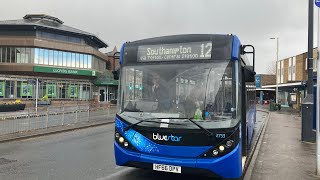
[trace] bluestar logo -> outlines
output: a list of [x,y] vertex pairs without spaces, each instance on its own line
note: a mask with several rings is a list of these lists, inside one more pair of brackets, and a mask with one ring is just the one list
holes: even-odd
[[153,133],[153,140],[166,141],[180,142],[180,141],[182,137],[174,136],[172,134],[170,135],[161,135],[158,133],[154,134],[156,133]]

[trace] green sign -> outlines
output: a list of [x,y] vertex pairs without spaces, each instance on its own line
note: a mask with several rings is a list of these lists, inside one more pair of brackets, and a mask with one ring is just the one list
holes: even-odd
[[49,73],[62,74],[77,75],[92,76],[96,76],[96,72],[91,70],[82,70],[76,69],[58,68],[51,67],[39,66],[34,66],[33,71],[36,72]]
[[4,97],[5,93],[5,82],[3,81],[1,82],[0,83],[0,97]]
[[51,97],[56,97],[56,84],[46,84],[46,94],[47,96],[53,98]]
[[69,97],[73,98],[77,98],[78,96],[78,85],[69,85],[68,92]]
[[20,93],[21,96],[32,96],[33,92],[33,90],[32,85],[24,82],[21,82]]

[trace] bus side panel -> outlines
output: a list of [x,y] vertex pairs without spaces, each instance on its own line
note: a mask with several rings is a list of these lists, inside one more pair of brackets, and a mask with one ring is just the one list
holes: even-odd
[[256,114],[255,106],[251,106],[248,112],[247,113],[248,130],[248,144],[252,144],[251,143],[252,140],[254,127],[255,123],[254,125],[255,119],[255,112]]

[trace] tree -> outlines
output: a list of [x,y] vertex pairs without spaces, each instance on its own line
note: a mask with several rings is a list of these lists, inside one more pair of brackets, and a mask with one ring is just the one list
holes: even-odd
[[276,61],[274,60],[272,61],[267,65],[267,69],[266,70],[267,74],[271,74],[275,75],[276,73]]

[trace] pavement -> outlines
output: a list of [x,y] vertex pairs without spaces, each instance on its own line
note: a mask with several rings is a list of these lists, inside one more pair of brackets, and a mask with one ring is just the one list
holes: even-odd
[[316,160],[316,144],[306,143],[301,141],[301,118],[297,112],[287,110],[285,111],[277,111],[271,112],[265,131],[261,139],[261,146],[256,150],[257,156],[254,162],[254,164],[251,176],[251,180],[275,180],[273,179],[282,180],[311,180],[320,179],[320,178],[315,176]]

